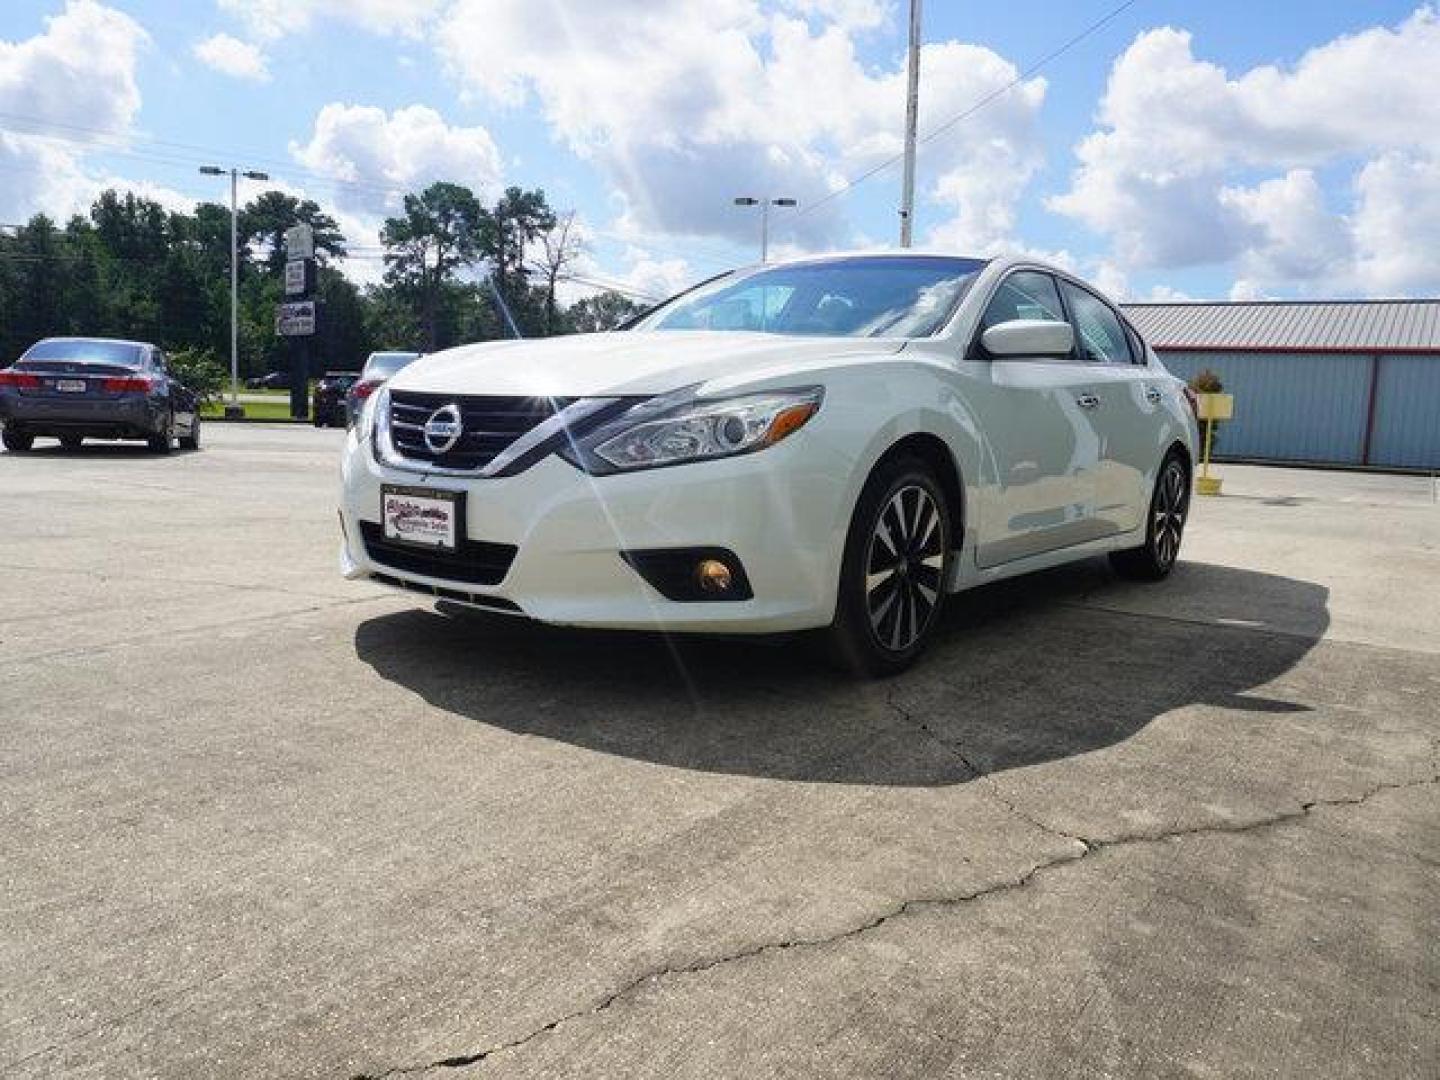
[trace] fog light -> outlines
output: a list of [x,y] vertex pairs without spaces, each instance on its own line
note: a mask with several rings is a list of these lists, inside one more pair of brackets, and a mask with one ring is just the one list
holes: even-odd
[[703,559],[696,565],[696,579],[701,588],[707,592],[716,593],[728,591],[732,585],[732,574],[730,569],[725,563],[715,559]]

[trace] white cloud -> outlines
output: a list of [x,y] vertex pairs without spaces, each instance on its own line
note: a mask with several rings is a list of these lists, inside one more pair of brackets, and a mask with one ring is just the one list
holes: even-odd
[[1381,156],[1365,165],[1354,181],[1358,204],[1350,222],[1357,279],[1369,290],[1381,295],[1440,289],[1440,161],[1436,157],[1394,151]]
[[378,34],[419,37],[440,5],[440,0],[219,0],[219,7],[237,17],[251,34],[264,39],[273,39],[310,30],[317,21],[328,20],[344,22]]
[[337,181],[335,202],[343,209],[373,216],[397,210],[400,196],[438,180],[452,181],[470,187],[483,197],[499,185],[502,173],[501,154],[489,133],[483,126],[463,127],[449,125],[437,111],[417,104],[388,113],[377,107],[330,103],[318,112],[309,142],[290,144],[291,155],[311,170]]
[[90,147],[125,139],[142,101],[135,75],[139,53],[149,38],[130,16],[90,0],[71,0],[60,13],[47,19],[43,34],[18,42],[0,41],[0,111],[16,118],[16,130],[0,134],[0,219],[14,222],[42,210],[60,218],[76,209],[95,184],[84,172],[83,160]]
[[[1098,113],[1100,127],[1077,146],[1078,165],[1068,191],[1048,201],[1050,207],[1109,237],[1115,258],[1129,268],[1171,268],[1225,262],[1236,267],[1239,292],[1345,289],[1366,292],[1432,289],[1440,285],[1440,216],[1400,209],[1396,197],[1424,200],[1440,166],[1440,96],[1433,92],[1431,74],[1440,68],[1440,17],[1427,5],[1393,28],[1375,27],[1310,50],[1292,67],[1260,66],[1235,76],[1194,55],[1190,34],[1169,27],[1142,33],[1115,63]],[[1352,171],[1348,205],[1333,205],[1319,176],[1341,174]]]
[[[803,213],[776,218],[776,241],[811,248],[845,243],[850,229],[841,198],[804,213],[850,177],[899,152],[904,99],[904,58],[876,70],[857,56],[855,35],[885,19],[890,5],[859,0],[793,0],[763,7],[759,0],[616,0],[602,4],[554,4],[547,19],[538,19],[527,0],[457,0],[437,22],[437,45],[445,62],[467,93],[514,107],[533,98],[553,132],[580,156],[594,162],[624,202],[623,226],[675,235],[721,236],[748,244],[755,228],[750,216],[731,205],[734,195],[784,195],[799,198]],[[922,155],[923,195],[953,218],[949,236],[971,247],[996,243],[1014,226],[1014,204],[1041,159],[1036,119],[1046,84],[1032,79],[926,147]],[[988,49],[951,41],[925,47],[921,129],[929,128],[1016,78],[1015,67]]]
[[219,33],[196,43],[193,49],[194,55],[208,66],[224,74],[237,78],[263,82],[269,80],[270,74],[264,53],[256,46],[227,34]]
[[60,14],[47,18],[45,33],[18,43],[0,41],[0,111],[35,119],[43,124],[80,127],[107,132],[125,132],[140,106],[141,98],[135,75],[138,53],[147,40],[146,32],[128,15],[90,0],[70,0]]

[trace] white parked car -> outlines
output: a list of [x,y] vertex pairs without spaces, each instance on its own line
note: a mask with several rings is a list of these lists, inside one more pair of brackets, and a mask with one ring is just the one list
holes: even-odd
[[828,628],[842,655],[859,670],[882,675],[905,668],[925,645],[947,593],[1104,552],[1125,576],[1162,579],[1175,564],[1188,509],[1197,428],[1186,392],[1114,306],[1093,289],[1060,270],[1021,258],[986,260],[907,252],[813,257],[735,271],[673,298],[622,332],[472,345],[434,354],[404,369],[369,401],[343,452],[342,572],[479,607],[567,625],[745,633]]

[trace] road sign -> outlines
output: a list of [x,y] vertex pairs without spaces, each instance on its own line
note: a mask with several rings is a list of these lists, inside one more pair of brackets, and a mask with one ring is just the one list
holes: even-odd
[[285,264],[284,283],[284,291],[286,296],[296,296],[303,295],[311,291],[314,277],[313,268],[313,260],[307,259],[291,259]]
[[316,307],[314,301],[305,301],[279,304],[276,309],[276,335],[288,337],[300,337],[313,335],[316,331]]
[[294,260],[312,258],[314,254],[314,247],[313,228],[307,224],[301,224],[288,229],[285,234],[285,248],[288,259]]

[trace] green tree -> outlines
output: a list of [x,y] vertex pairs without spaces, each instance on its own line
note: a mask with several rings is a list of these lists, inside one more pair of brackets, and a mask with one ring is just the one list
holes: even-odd
[[566,314],[569,327],[573,332],[583,333],[610,330],[639,315],[646,308],[616,291],[606,291],[595,295],[583,298],[570,307]]
[[317,262],[324,263],[331,259],[345,256],[345,239],[334,218],[327,214],[312,200],[302,200],[272,189],[256,197],[241,210],[239,217],[239,233],[246,246],[254,244],[268,273],[282,274],[286,258],[284,237],[287,230],[299,224],[308,224],[312,228]]
[[489,245],[485,253],[492,264],[496,284],[516,318],[532,333],[543,326],[543,301],[531,291],[527,261],[530,247],[538,238],[556,228],[557,220],[542,190],[527,191],[513,186],[507,189],[489,213],[490,222]]
[[475,263],[492,245],[491,223],[472,191],[460,185],[438,181],[419,194],[404,197],[402,216],[386,219],[380,235],[385,248],[386,283],[415,303],[427,350],[435,350],[442,342],[440,319],[445,285],[453,283],[458,271]]
[[196,393],[205,401],[214,401],[219,399],[228,382],[228,369],[222,365],[213,351],[205,348],[181,348],[169,353],[169,368],[173,376]]

